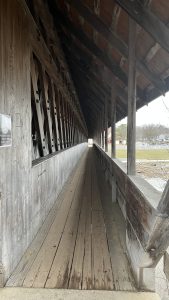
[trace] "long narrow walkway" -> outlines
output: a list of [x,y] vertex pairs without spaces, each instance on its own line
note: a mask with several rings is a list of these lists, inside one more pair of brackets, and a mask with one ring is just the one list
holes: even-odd
[[[20,263],[8,281],[6,286],[12,286],[19,287],[77,289],[120,290],[135,290],[134,284],[125,253],[124,232],[118,232],[124,228],[121,224],[122,217],[117,204],[112,205],[107,185],[103,182],[95,163],[94,154],[94,150],[90,149],[85,154],[78,165],[75,172],[73,173],[60,197],[59,205],[53,212],[54,215],[52,224],[45,225],[43,231],[39,232],[34,241],[22,259]],[[102,189],[98,188],[100,183]]]

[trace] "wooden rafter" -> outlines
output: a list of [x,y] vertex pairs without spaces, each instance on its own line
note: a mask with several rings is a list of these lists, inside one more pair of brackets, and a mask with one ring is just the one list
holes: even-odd
[[[78,68],[83,74],[83,80],[86,76],[92,84],[94,83],[95,87],[96,85],[98,89],[102,88],[104,92],[105,95],[109,98],[111,98],[111,85],[108,85],[108,83],[101,81],[100,77],[98,77],[97,71],[93,72],[93,68],[87,72],[86,71],[82,63],[81,65],[80,57],[77,50],[76,49],[72,44],[66,43],[66,50],[65,48],[66,54],[68,51],[68,55],[67,58],[70,64],[74,64],[72,66],[72,70]],[[122,105],[127,105],[127,94],[124,89],[123,89],[118,85],[117,84],[116,93],[118,95],[122,102]]]
[[[127,59],[128,57],[128,47],[121,39],[117,34],[113,28],[111,28],[111,30],[100,20],[98,16],[91,11],[85,6],[83,4],[81,0],[64,0],[74,6],[87,22],[89,22],[92,27],[96,30],[107,40],[108,44],[112,46],[114,48],[123,56]],[[165,93],[166,89],[165,82],[153,73],[144,62],[137,58],[137,68],[156,88],[160,90],[161,93]]]
[[160,44],[162,48],[164,48],[168,53],[169,51],[169,30],[167,26],[154,14],[149,10],[145,4],[144,6],[144,2],[142,3],[138,0],[129,1],[123,0],[115,0],[130,16],[132,18],[146,31],[152,36],[154,40]]
[[[72,48],[76,52],[75,48],[78,48],[77,52],[82,52],[82,57],[85,57],[85,51],[84,51],[78,47],[78,45],[74,39],[70,37],[71,36],[65,38],[64,32],[63,34],[62,32],[63,39],[63,43],[65,43],[66,44],[68,48]],[[112,60],[109,60],[109,57],[106,57],[106,54],[104,54],[106,58],[107,62],[107,67],[111,72],[114,77],[117,78],[118,75],[119,74],[116,74],[117,76],[115,76],[114,72],[112,72],[112,64],[111,66]],[[137,97],[143,101],[144,100],[144,96],[142,91],[138,86],[137,89]],[[126,86],[127,89],[127,77],[124,72],[123,74],[124,75],[124,79],[120,78]],[[80,33],[78,34],[80,42],[86,47],[85,42],[83,41],[81,41],[81,35]],[[101,60],[103,64],[105,63]],[[92,50],[91,53],[93,53]],[[113,67],[116,68],[116,67],[117,66]],[[119,70],[119,67],[118,68]],[[118,78],[119,80],[119,77]]]
[[81,29],[76,28],[73,23],[60,12],[56,12],[58,13],[55,13],[55,21],[57,24],[57,26],[65,27],[67,31],[76,37],[87,49],[91,51],[91,53],[101,61],[102,61],[105,66],[114,74],[114,76],[121,80],[126,86],[127,84],[127,77],[125,73],[120,68],[118,64],[117,64],[102,50],[90,39],[87,36]]

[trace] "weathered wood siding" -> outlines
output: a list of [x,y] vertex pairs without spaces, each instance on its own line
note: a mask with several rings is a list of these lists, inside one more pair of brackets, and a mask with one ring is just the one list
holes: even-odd
[[31,174],[32,174],[31,178],[32,182],[31,187],[31,198],[33,202],[30,208],[30,213],[32,216],[32,221],[30,225],[31,235],[34,236],[38,229],[41,224],[42,224],[57,198],[70,174],[76,165],[87,146],[87,144],[83,143],[61,152],[48,159],[41,162],[34,166],[33,166]]
[[2,255],[1,259],[7,275],[14,268],[19,258],[28,244],[29,239],[27,234],[31,218],[29,214],[29,208],[31,204],[30,196],[31,176],[31,111],[30,88],[30,56],[29,33],[29,23],[25,14],[16,0],[12,1],[8,0],[6,1],[0,1],[0,113],[9,114],[12,118],[12,147],[4,148],[0,148],[0,192],[2,225],[1,230],[2,237],[1,242],[0,249],[2,249]]
[[[31,55],[36,43],[29,14],[25,10],[20,1],[14,0],[8,0],[4,1],[0,1],[0,113],[9,114],[12,118],[12,147],[0,148],[0,250],[0,274],[2,266],[4,270],[4,280],[6,280],[14,269],[37,232],[54,203],[66,180],[78,161],[79,158],[88,144],[84,143],[60,152],[55,155],[32,166],[31,115],[31,96],[30,67]],[[37,39],[40,45],[36,52],[41,51],[43,55],[44,62],[49,70],[54,70],[53,64],[49,55],[45,57],[47,51],[45,47],[40,49],[43,43]],[[57,74],[55,80],[57,85]]]

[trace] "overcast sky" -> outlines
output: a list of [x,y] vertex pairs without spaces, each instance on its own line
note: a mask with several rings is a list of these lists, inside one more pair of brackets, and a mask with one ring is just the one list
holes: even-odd
[[[136,122],[137,126],[141,126],[145,124],[147,125],[150,124],[160,124],[169,127],[169,93],[167,93],[165,97],[163,96],[162,96],[157,99],[153,101],[147,105],[138,110],[136,116]],[[117,123],[117,125],[124,124],[128,123],[126,118],[121,121]]]

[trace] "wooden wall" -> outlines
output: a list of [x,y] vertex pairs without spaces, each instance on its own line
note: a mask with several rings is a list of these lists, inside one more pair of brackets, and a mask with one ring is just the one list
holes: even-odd
[[0,2],[0,81],[0,113],[9,114],[12,118],[12,147],[4,148],[0,148],[0,189],[1,211],[1,246],[3,265],[5,266],[7,275],[16,264],[19,255],[21,255],[25,246],[25,240],[27,244],[27,235],[28,225],[31,220],[29,218],[30,192],[31,176],[30,178],[31,166],[31,141],[30,137],[31,131],[31,121],[30,74],[30,55],[29,32],[29,23],[27,18],[17,1],[1,1]]
[[[2,278],[1,271],[3,267],[4,282],[8,278],[24,253],[25,250],[32,240],[52,206],[65,182],[86,147],[86,143],[81,144],[60,152],[54,153],[46,159],[32,165],[31,106],[31,100],[30,63],[32,51],[36,51],[36,56],[40,50],[43,55],[40,57],[41,63],[45,63],[48,70],[48,74],[52,73],[56,85],[60,84],[57,74],[54,73],[55,66],[50,57],[47,49],[31,21],[29,13],[25,8],[24,1],[10,0],[0,0],[0,113],[9,114],[12,118],[12,147],[0,148],[0,254],[0,282],[2,286]],[[37,40],[33,34],[34,31],[37,35]]]
[[52,157],[37,164],[32,167],[31,172],[31,199],[32,203],[29,209],[29,212],[31,216],[31,221],[29,231],[31,236],[30,240],[35,235],[40,226],[43,222],[56,200],[71,172],[74,168],[79,160],[81,156],[87,147],[87,143],[83,143],[70,148],[60,152]]

